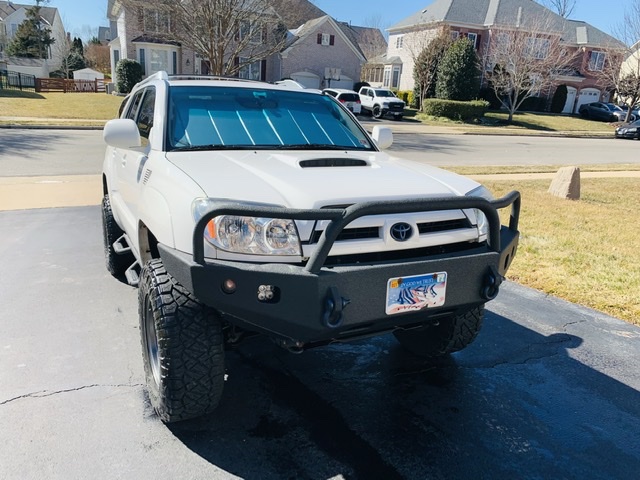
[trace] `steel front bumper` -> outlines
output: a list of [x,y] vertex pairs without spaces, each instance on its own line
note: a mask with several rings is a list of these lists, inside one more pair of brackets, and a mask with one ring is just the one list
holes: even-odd
[[[298,210],[244,206],[240,204],[220,204],[199,221],[194,231],[194,254],[190,255],[159,245],[160,254],[167,270],[200,301],[227,315],[232,322],[246,328],[292,340],[294,344],[317,343],[363,336],[462,312],[491,300],[497,295],[499,286],[516,252],[519,238],[518,226],[520,199],[519,192],[513,192],[493,202],[477,197],[459,197],[431,200],[370,202],[354,205],[344,210]],[[333,243],[342,229],[355,219],[366,215],[476,208],[485,213],[490,225],[488,242],[460,253],[425,257],[399,262],[326,267],[324,263]],[[204,259],[204,232],[206,223],[217,215],[237,215],[332,221],[319,242],[317,250],[305,265],[275,264],[258,264]],[[446,299],[443,305],[414,312],[389,315],[385,312],[388,280],[395,278],[429,274],[437,272],[447,272]],[[510,225],[501,227],[497,209],[511,206]],[[273,299],[260,300],[259,293],[266,288],[274,292]],[[226,292],[222,284],[231,279],[236,287],[233,293]]]

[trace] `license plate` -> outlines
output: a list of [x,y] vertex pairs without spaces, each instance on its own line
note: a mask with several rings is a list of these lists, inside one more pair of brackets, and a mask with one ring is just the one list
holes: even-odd
[[421,310],[427,308],[439,307],[445,304],[447,276],[446,272],[433,273],[413,276],[392,278],[388,280],[386,296],[386,314],[390,315],[407,312]]

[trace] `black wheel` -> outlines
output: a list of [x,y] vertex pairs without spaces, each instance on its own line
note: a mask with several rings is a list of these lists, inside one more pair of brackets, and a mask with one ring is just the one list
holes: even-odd
[[170,275],[166,271],[161,260],[155,259],[148,262],[142,270],[139,285],[139,311],[142,351],[147,388],[152,405],[161,419],[167,423],[198,417],[214,410],[220,401],[224,385],[224,346],[221,320],[214,310],[201,304]]
[[437,325],[430,325],[414,329],[396,330],[394,335],[401,345],[408,350],[417,355],[425,357],[440,357],[461,350],[473,342],[480,330],[484,313],[484,306],[482,305],[460,315],[445,319],[441,319]]
[[375,105],[373,108],[372,113],[373,117],[378,118],[378,119],[382,117],[382,110],[379,105]]
[[103,237],[103,243],[106,267],[109,272],[114,276],[121,276],[134,261],[133,255],[129,252],[121,254],[117,254],[114,250],[113,245],[116,240],[124,233],[115,221],[110,204],[109,195],[104,195],[102,202],[102,215]]

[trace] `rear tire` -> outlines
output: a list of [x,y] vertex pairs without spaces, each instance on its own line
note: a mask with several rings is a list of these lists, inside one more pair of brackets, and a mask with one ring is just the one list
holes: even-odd
[[113,247],[114,242],[123,235],[123,231],[116,222],[111,209],[109,197],[107,193],[102,200],[102,211],[103,243],[106,268],[112,275],[117,277],[123,275],[127,268],[133,264],[134,260],[134,256],[129,252],[121,254],[117,254]]
[[440,357],[463,349],[474,341],[480,330],[484,313],[484,304],[460,315],[441,320],[437,325],[429,325],[414,329],[396,330],[394,335],[401,345],[410,352],[423,357]]
[[200,303],[166,271],[160,259],[152,259],[142,269],[139,286],[139,313],[142,350],[147,388],[151,403],[160,418],[167,423],[185,420],[203,415],[214,410],[220,401],[224,385],[224,344],[221,320],[214,310]]

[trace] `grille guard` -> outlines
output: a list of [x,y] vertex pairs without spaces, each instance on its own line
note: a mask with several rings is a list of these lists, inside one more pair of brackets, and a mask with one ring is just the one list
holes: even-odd
[[514,232],[518,231],[521,197],[519,191],[513,191],[498,199],[490,201],[480,197],[469,196],[459,197],[445,197],[429,199],[415,199],[365,202],[354,204],[344,209],[316,209],[309,210],[249,205],[238,202],[224,202],[214,203],[212,208],[196,223],[193,236],[193,259],[196,264],[205,265],[204,248],[204,233],[207,223],[214,218],[221,215],[231,215],[276,218],[296,220],[329,220],[330,222],[317,243],[317,247],[304,268],[311,274],[317,274],[322,268],[337,237],[346,226],[357,218],[370,215],[392,214],[461,209],[478,209],[484,213],[489,223],[488,245],[491,250],[499,253],[501,249],[500,240],[500,229],[501,225],[498,210],[512,206],[508,228]]

